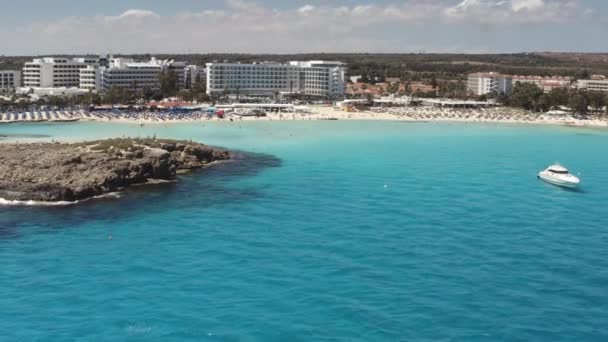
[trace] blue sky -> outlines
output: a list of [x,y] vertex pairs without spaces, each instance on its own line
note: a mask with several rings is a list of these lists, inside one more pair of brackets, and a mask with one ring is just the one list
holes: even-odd
[[151,53],[228,52],[263,53],[338,52],[463,52],[475,53],[538,51],[608,51],[608,43],[604,35],[608,30],[608,0],[325,0],[284,1],[276,0],[111,0],[97,1],[43,0],[0,0],[2,7],[11,9],[0,11],[0,40],[11,42],[1,54],[110,53],[147,52]]

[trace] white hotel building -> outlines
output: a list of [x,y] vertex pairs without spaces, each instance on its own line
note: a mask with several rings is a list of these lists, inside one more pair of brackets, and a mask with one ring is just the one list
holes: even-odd
[[534,84],[544,91],[542,92],[548,93],[557,88],[568,88],[571,86],[572,78],[570,77],[553,77],[531,76],[519,76],[515,75],[517,76],[512,76],[512,81],[514,85],[518,83],[527,83]]
[[608,92],[608,80],[600,80],[602,79],[597,80],[591,79],[593,80],[578,80],[577,83],[579,89],[584,89],[589,91],[593,91]]
[[79,88],[84,90],[93,91],[99,91],[101,88],[101,68],[98,66],[94,66],[92,65],[80,70],[79,77]]
[[479,96],[494,92],[497,94],[511,94],[513,87],[513,81],[512,76],[491,72],[489,73],[477,73],[468,75],[467,89],[469,92]]
[[21,72],[13,70],[0,70],[0,95],[10,94],[15,92],[16,88],[20,87],[21,81]]
[[191,72],[184,62],[162,61],[154,58],[146,62],[137,62],[132,59],[99,57],[101,58],[45,58],[35,59],[31,62],[26,63],[23,69],[24,88],[78,88],[91,91],[104,92],[114,87],[120,87],[135,90],[142,90],[146,88],[157,90],[161,87],[158,76],[161,71],[172,70],[177,74],[177,87],[181,89],[185,87],[188,80],[187,72]]
[[63,87],[69,88],[72,87],[79,87],[80,83],[80,71],[88,66],[98,64],[99,58],[41,58],[25,63],[23,70],[23,83],[25,87],[40,88]]
[[533,84],[539,87],[543,92],[548,93],[557,88],[567,88],[571,87],[572,78],[568,77],[551,77],[507,75],[491,72],[489,73],[480,73],[470,74],[468,77],[468,83],[467,85],[468,91],[476,95],[482,95],[494,92],[498,94],[502,93],[507,94],[511,93],[515,84],[520,83],[524,83]]
[[102,93],[109,90],[113,87],[120,87],[135,90],[142,90],[146,88],[157,90],[160,88],[159,73],[166,70],[173,70],[177,76],[177,83],[178,88],[184,88],[186,84],[186,63],[182,62],[166,61],[161,61],[153,58],[148,62],[137,62],[131,59],[117,58],[119,59],[111,59],[107,68],[103,67],[98,69],[98,74],[93,75],[93,70],[86,70],[83,80],[81,84],[81,88],[90,88],[93,82],[100,82],[95,88]]
[[297,94],[322,98],[336,98],[344,96],[345,66],[340,62],[314,61],[306,62],[290,62],[289,64],[265,63],[244,64],[238,63],[207,63],[206,68],[207,94],[221,94],[227,92],[231,94],[272,96],[278,93]]

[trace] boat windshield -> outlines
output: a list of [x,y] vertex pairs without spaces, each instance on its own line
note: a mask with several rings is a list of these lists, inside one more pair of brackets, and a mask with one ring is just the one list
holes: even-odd
[[556,174],[569,174],[569,172],[567,171],[560,170],[556,170],[550,169],[549,171]]

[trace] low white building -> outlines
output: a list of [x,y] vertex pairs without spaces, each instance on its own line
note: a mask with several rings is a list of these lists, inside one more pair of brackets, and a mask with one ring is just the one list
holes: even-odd
[[9,94],[14,93],[17,88],[21,86],[21,72],[14,70],[0,70],[0,94]]
[[527,83],[534,84],[544,91],[542,92],[548,93],[557,88],[568,88],[571,86],[572,78],[570,77],[553,77],[531,76],[512,76],[512,81],[514,85],[518,83]]
[[248,95],[272,96],[278,93],[291,94],[298,94],[323,98],[336,98],[344,96],[344,86],[345,68],[342,62],[314,61],[306,62],[291,62],[287,64],[271,63],[267,62],[250,64],[232,63],[207,63],[206,70],[207,93],[211,95],[224,93]]
[[591,91],[595,91],[608,92],[608,80],[603,80],[597,79],[599,80],[578,80],[577,83],[579,89],[583,89]]
[[491,72],[489,73],[476,73],[468,75],[467,89],[469,92],[479,96],[491,93],[502,94],[511,94],[513,87],[513,81],[512,76]]

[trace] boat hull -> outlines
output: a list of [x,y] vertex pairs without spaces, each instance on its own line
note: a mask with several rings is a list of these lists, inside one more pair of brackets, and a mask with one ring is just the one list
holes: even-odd
[[538,176],[540,179],[548,183],[558,186],[568,188],[577,188],[580,183],[577,178],[575,181],[565,180],[558,178],[544,172],[540,172]]

